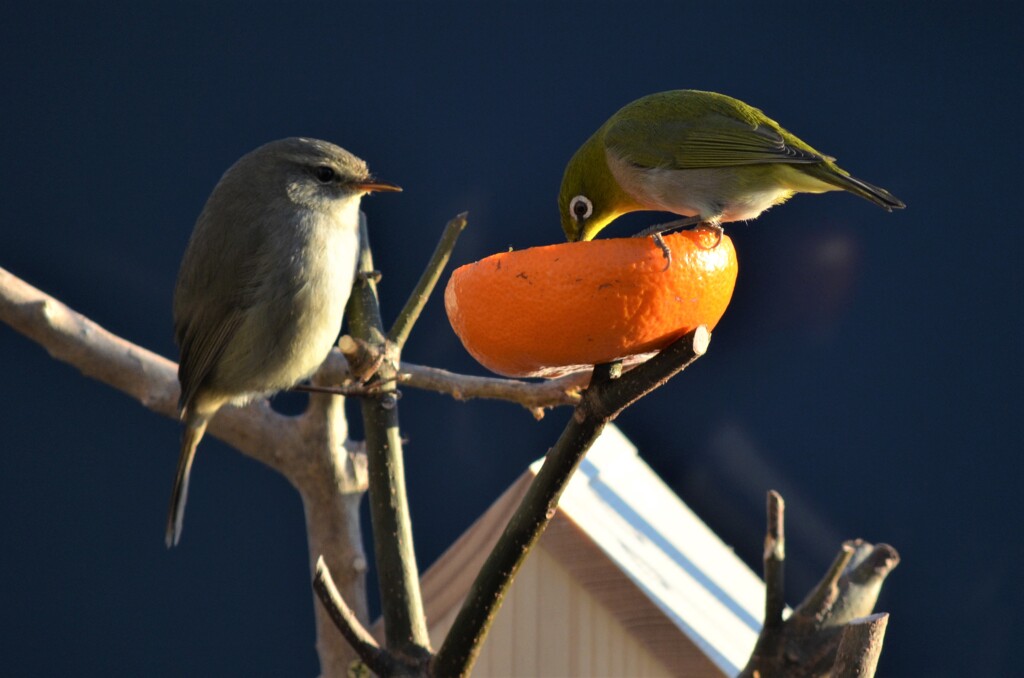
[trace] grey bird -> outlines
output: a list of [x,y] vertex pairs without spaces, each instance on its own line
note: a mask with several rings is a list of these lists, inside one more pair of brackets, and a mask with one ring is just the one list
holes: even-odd
[[175,336],[180,352],[178,376],[181,388],[179,411],[184,430],[166,527],[166,543],[169,548],[180,540],[192,464],[197,447],[211,418],[226,404],[240,405],[291,387],[310,376],[326,358],[340,331],[343,313],[354,281],[359,238],[359,207],[362,196],[373,191],[401,191],[397,186],[373,179],[364,161],[334,144],[309,138],[288,138],[263,145],[240,158],[218,181],[198,218],[178,273],[173,308]]

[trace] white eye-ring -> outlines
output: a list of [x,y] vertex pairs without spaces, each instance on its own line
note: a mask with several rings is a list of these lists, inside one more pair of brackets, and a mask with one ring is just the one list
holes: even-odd
[[585,195],[576,195],[570,202],[569,208],[572,215],[576,221],[580,221],[589,217],[593,212],[593,204]]

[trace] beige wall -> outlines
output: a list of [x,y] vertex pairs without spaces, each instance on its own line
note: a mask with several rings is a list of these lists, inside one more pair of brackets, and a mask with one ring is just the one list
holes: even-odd
[[[474,677],[485,678],[516,677],[561,678],[571,676],[592,677],[669,677],[673,674],[623,626],[605,606],[591,596],[545,548],[537,548],[526,561],[496,619],[473,672]],[[454,609],[445,618],[431,621],[431,640],[435,647],[439,647],[458,610]]]

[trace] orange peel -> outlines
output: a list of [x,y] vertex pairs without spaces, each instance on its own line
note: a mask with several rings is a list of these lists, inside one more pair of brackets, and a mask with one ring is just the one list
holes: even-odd
[[500,375],[520,377],[551,377],[619,359],[653,354],[703,323],[710,330],[718,323],[731,299],[738,270],[736,255],[731,239],[708,230],[697,229],[663,237],[672,255],[669,269],[661,249],[649,238],[606,239],[558,244],[496,254],[454,270],[445,290],[445,305],[451,325],[469,353],[484,366]]

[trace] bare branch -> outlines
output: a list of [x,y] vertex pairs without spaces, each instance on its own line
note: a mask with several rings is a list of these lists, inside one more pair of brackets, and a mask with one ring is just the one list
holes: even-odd
[[832,669],[831,678],[872,678],[875,674],[882,647],[888,619],[888,613],[879,613],[851,621],[844,629]]
[[417,284],[388,334],[388,340],[399,348],[403,347],[414,325],[448,262],[452,251],[459,236],[466,227],[468,213],[464,212],[449,221],[434,251]]
[[[581,372],[550,380],[531,382],[514,379],[465,375],[437,368],[401,361],[396,378],[399,385],[446,394],[460,401],[478,398],[503,400],[519,404],[533,413],[538,419],[542,417],[544,408],[578,404],[581,390],[589,383],[590,372]],[[327,363],[334,367],[338,376],[334,383],[342,386],[317,388],[318,391],[335,393],[342,395],[360,394],[356,388],[348,385],[349,381],[356,377],[348,370],[340,352],[332,351]],[[371,362],[375,371],[383,358],[382,354],[366,347],[365,343],[349,338],[349,350],[358,357],[360,364]]]
[[797,613],[812,617],[822,617],[830,612],[839,595],[839,588],[838,583],[844,571],[854,554],[854,549],[849,542],[842,544],[832,563],[822,579],[797,608]]
[[467,400],[478,398],[506,400],[517,403],[531,411],[537,419],[543,418],[543,409],[557,406],[578,404],[580,400],[580,391],[589,383],[590,373],[578,373],[552,380],[537,383],[511,379],[483,377],[458,374],[441,369],[402,362],[398,377],[400,384],[447,394],[458,400]]
[[[365,458],[346,442],[347,429],[341,399],[313,395],[305,414],[292,418],[274,412],[265,399],[242,408],[224,407],[210,423],[209,433],[281,473],[298,489],[303,501],[312,567],[314,557],[323,553],[339,575],[341,588],[360,616],[367,617],[365,589],[366,562],[357,510],[366,481]],[[177,415],[178,386],[175,363],[117,336],[48,295],[0,268],[0,319],[45,348],[55,358],[78,368],[82,373],[126,393],[152,411],[175,419]],[[352,651],[336,632],[324,633],[324,624],[318,612],[318,647],[323,675],[345,675],[345,668],[353,656]],[[336,378],[329,365],[322,368],[329,378]],[[169,459],[177,451],[176,446],[168,446]]]
[[[103,382],[129,395],[154,412],[175,418],[178,393],[177,364],[111,333],[96,323],[72,310],[59,301],[0,268],[0,319],[45,348],[55,358],[76,367],[85,375]],[[578,404],[580,391],[589,382],[589,373],[580,373],[542,382],[465,375],[402,361],[397,377],[400,385],[447,394],[459,400],[483,398],[504,400],[520,404],[539,418],[545,408]],[[267,443],[265,431],[280,428],[288,419],[260,402],[241,409],[226,407],[211,424],[210,433],[264,463],[277,468],[280,445]],[[334,349],[322,369],[331,376],[316,389],[348,395],[344,387],[336,390],[326,384],[341,384],[351,378],[344,357]]]
[[365,382],[376,373],[385,356],[383,351],[377,350],[376,346],[364,340],[347,335],[343,335],[338,342],[338,349],[344,357],[351,375],[361,384]]
[[[740,675],[749,678],[757,676],[817,677],[847,675],[832,672],[841,638],[854,620],[871,613],[885,578],[899,562],[899,556],[892,547],[884,544],[875,545],[859,540],[845,542],[823,578],[790,616],[780,623],[782,608],[781,567],[785,553],[781,545],[784,534],[782,497],[772,490],[768,497],[768,531],[765,543],[766,619],[748,663]],[[875,663],[882,644],[879,636],[877,647],[872,646]],[[852,673],[848,675],[869,677],[874,672],[873,665],[869,674]],[[855,666],[867,666],[866,654],[863,660]],[[860,643],[858,634],[848,642]]]
[[390,342],[384,334],[375,281],[370,273],[374,270],[365,215],[360,214],[359,274],[346,313],[353,336],[385,356],[368,384],[379,387],[376,393],[363,397],[360,402],[363,415],[368,468],[370,514],[373,527],[375,553],[387,649],[403,663],[419,661],[425,663],[430,658],[430,644],[423,607],[405,483],[403,449],[399,427],[396,382],[400,347]]
[[[640,398],[663,385],[707,352],[711,335],[705,326],[701,325],[676,341],[650,359],[633,367],[618,380],[613,373],[606,387],[599,389],[588,388],[586,397],[581,401],[574,416],[609,416],[612,420],[623,410]],[[599,372],[595,367],[595,375]]]
[[872,613],[883,584],[889,573],[898,565],[900,558],[895,548],[887,544],[873,545],[862,540],[855,540],[845,543],[854,550],[854,555],[839,582],[841,595],[832,608],[831,617],[833,623],[842,624]]
[[785,545],[784,526],[784,502],[778,491],[770,490],[767,496],[767,526],[763,558],[766,588],[764,627],[778,627],[782,625],[785,605],[784,593],[785,589],[784,578]]
[[[224,407],[211,422],[208,433],[283,474],[299,489],[305,510],[311,561],[321,552],[333,568],[345,596],[365,617],[366,601],[363,580],[366,569],[358,522],[358,501],[366,486],[366,457],[345,441],[346,428],[343,416],[339,417],[340,400],[313,395],[307,412],[296,418],[275,413],[267,401],[257,401],[243,408]],[[179,390],[175,363],[116,335],[0,267],[0,319],[45,348],[55,358],[78,368],[82,373],[126,393],[154,412],[176,419]],[[395,377],[401,384],[449,393],[459,398],[492,397],[521,403],[537,415],[545,407],[578,402],[578,390],[589,376],[576,375],[549,382],[535,383],[467,376],[406,363]],[[323,635],[324,621],[318,612],[318,643],[324,675],[335,673],[346,655],[344,642],[333,632]],[[345,359],[335,350],[313,380],[317,386],[342,383],[350,377]]]
[[[56,299],[0,268],[0,319],[45,348],[54,358],[78,368],[83,374],[124,392],[152,411],[176,419],[179,390],[176,363],[114,335],[101,326],[71,309]],[[225,407],[211,423],[209,432],[248,455],[284,473],[287,463],[281,453],[282,442],[296,442],[298,431],[295,419],[275,413],[264,400],[242,408]]]
[[313,587],[321,602],[336,626],[363,662],[376,674],[385,676],[390,675],[394,662],[388,653],[380,648],[376,641],[361,623],[355,614],[348,606],[338,591],[330,571],[321,556],[316,563],[313,581]]
[[431,675],[449,677],[469,675],[499,608],[518,570],[554,515],[560,496],[588,450],[607,424],[638,398],[656,388],[706,352],[710,336],[705,327],[701,326],[678,340],[649,361],[623,375],[620,366],[613,364],[595,366],[590,384],[556,444],[548,451],[545,461],[474,581],[459,612],[431,666]]

